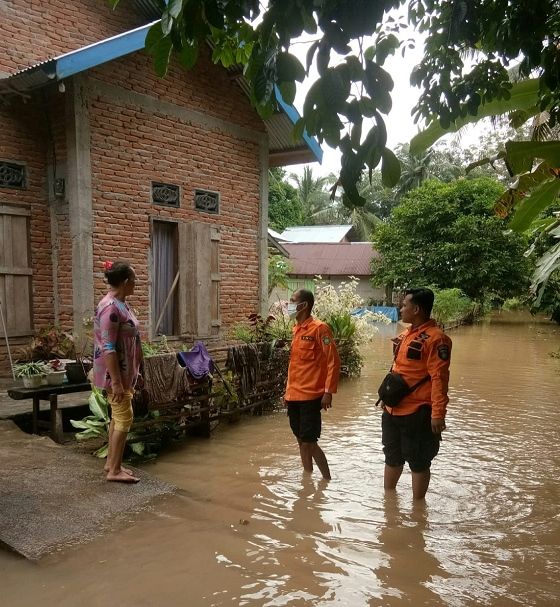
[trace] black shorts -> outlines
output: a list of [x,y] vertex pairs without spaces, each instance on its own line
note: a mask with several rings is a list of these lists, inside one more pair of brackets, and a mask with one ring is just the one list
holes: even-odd
[[287,401],[287,411],[291,429],[298,441],[308,443],[317,442],[321,433],[321,398],[307,401]]
[[399,416],[390,414],[385,410],[382,415],[382,439],[385,462],[388,466],[402,466],[407,461],[412,472],[421,472],[429,469],[432,461],[439,451],[440,436],[433,433],[431,429],[431,406],[423,405],[415,412],[409,415]]

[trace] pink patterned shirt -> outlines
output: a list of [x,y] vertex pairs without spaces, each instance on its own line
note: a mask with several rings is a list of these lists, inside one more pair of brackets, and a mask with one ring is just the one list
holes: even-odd
[[94,320],[94,356],[93,373],[94,385],[99,388],[106,389],[111,389],[111,378],[107,368],[104,353],[116,352],[121,374],[124,389],[133,389],[137,380],[142,359],[142,354],[138,321],[135,315],[127,304],[115,298],[112,294],[108,293],[99,303],[96,309]]

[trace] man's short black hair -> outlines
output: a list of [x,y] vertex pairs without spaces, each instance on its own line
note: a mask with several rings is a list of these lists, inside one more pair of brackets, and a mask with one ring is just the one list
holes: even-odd
[[298,290],[299,296],[299,301],[302,302],[307,302],[309,312],[311,312],[313,308],[314,304],[314,296],[312,292],[308,290],[304,289],[300,289]]
[[434,293],[431,289],[427,288],[413,288],[406,290],[405,295],[411,295],[410,302],[416,305],[429,317],[431,314],[435,297]]

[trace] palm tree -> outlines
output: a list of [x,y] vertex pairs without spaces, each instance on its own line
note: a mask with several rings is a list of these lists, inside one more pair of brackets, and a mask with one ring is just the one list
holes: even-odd
[[311,225],[321,223],[321,218],[325,216],[332,204],[328,188],[331,184],[331,177],[320,176],[316,178],[313,175],[313,170],[309,167],[304,167],[303,175],[301,176],[292,173],[291,177],[295,182],[298,197],[302,205],[304,212],[304,225]]

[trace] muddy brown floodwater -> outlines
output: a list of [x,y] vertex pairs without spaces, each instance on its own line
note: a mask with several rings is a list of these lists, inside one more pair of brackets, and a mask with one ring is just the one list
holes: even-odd
[[380,445],[380,414],[374,407],[375,389],[388,364],[390,349],[388,339],[395,327],[384,327],[379,339],[365,351],[366,364],[362,378],[344,383],[325,421],[322,442],[334,475],[332,483],[302,479],[297,453],[284,414],[269,415],[219,429],[210,440],[194,440],[165,455],[146,469],[181,488],[180,495],[160,502],[129,526],[84,546],[70,549],[32,564],[0,552],[1,606],[113,607],[236,606],[471,606],[560,605],[560,439],[560,361],[548,355],[560,347],[560,328],[543,321],[510,315],[453,332],[452,382],[448,424],[425,507],[412,507],[409,474],[404,474],[396,495],[385,496],[382,487],[383,460]]

